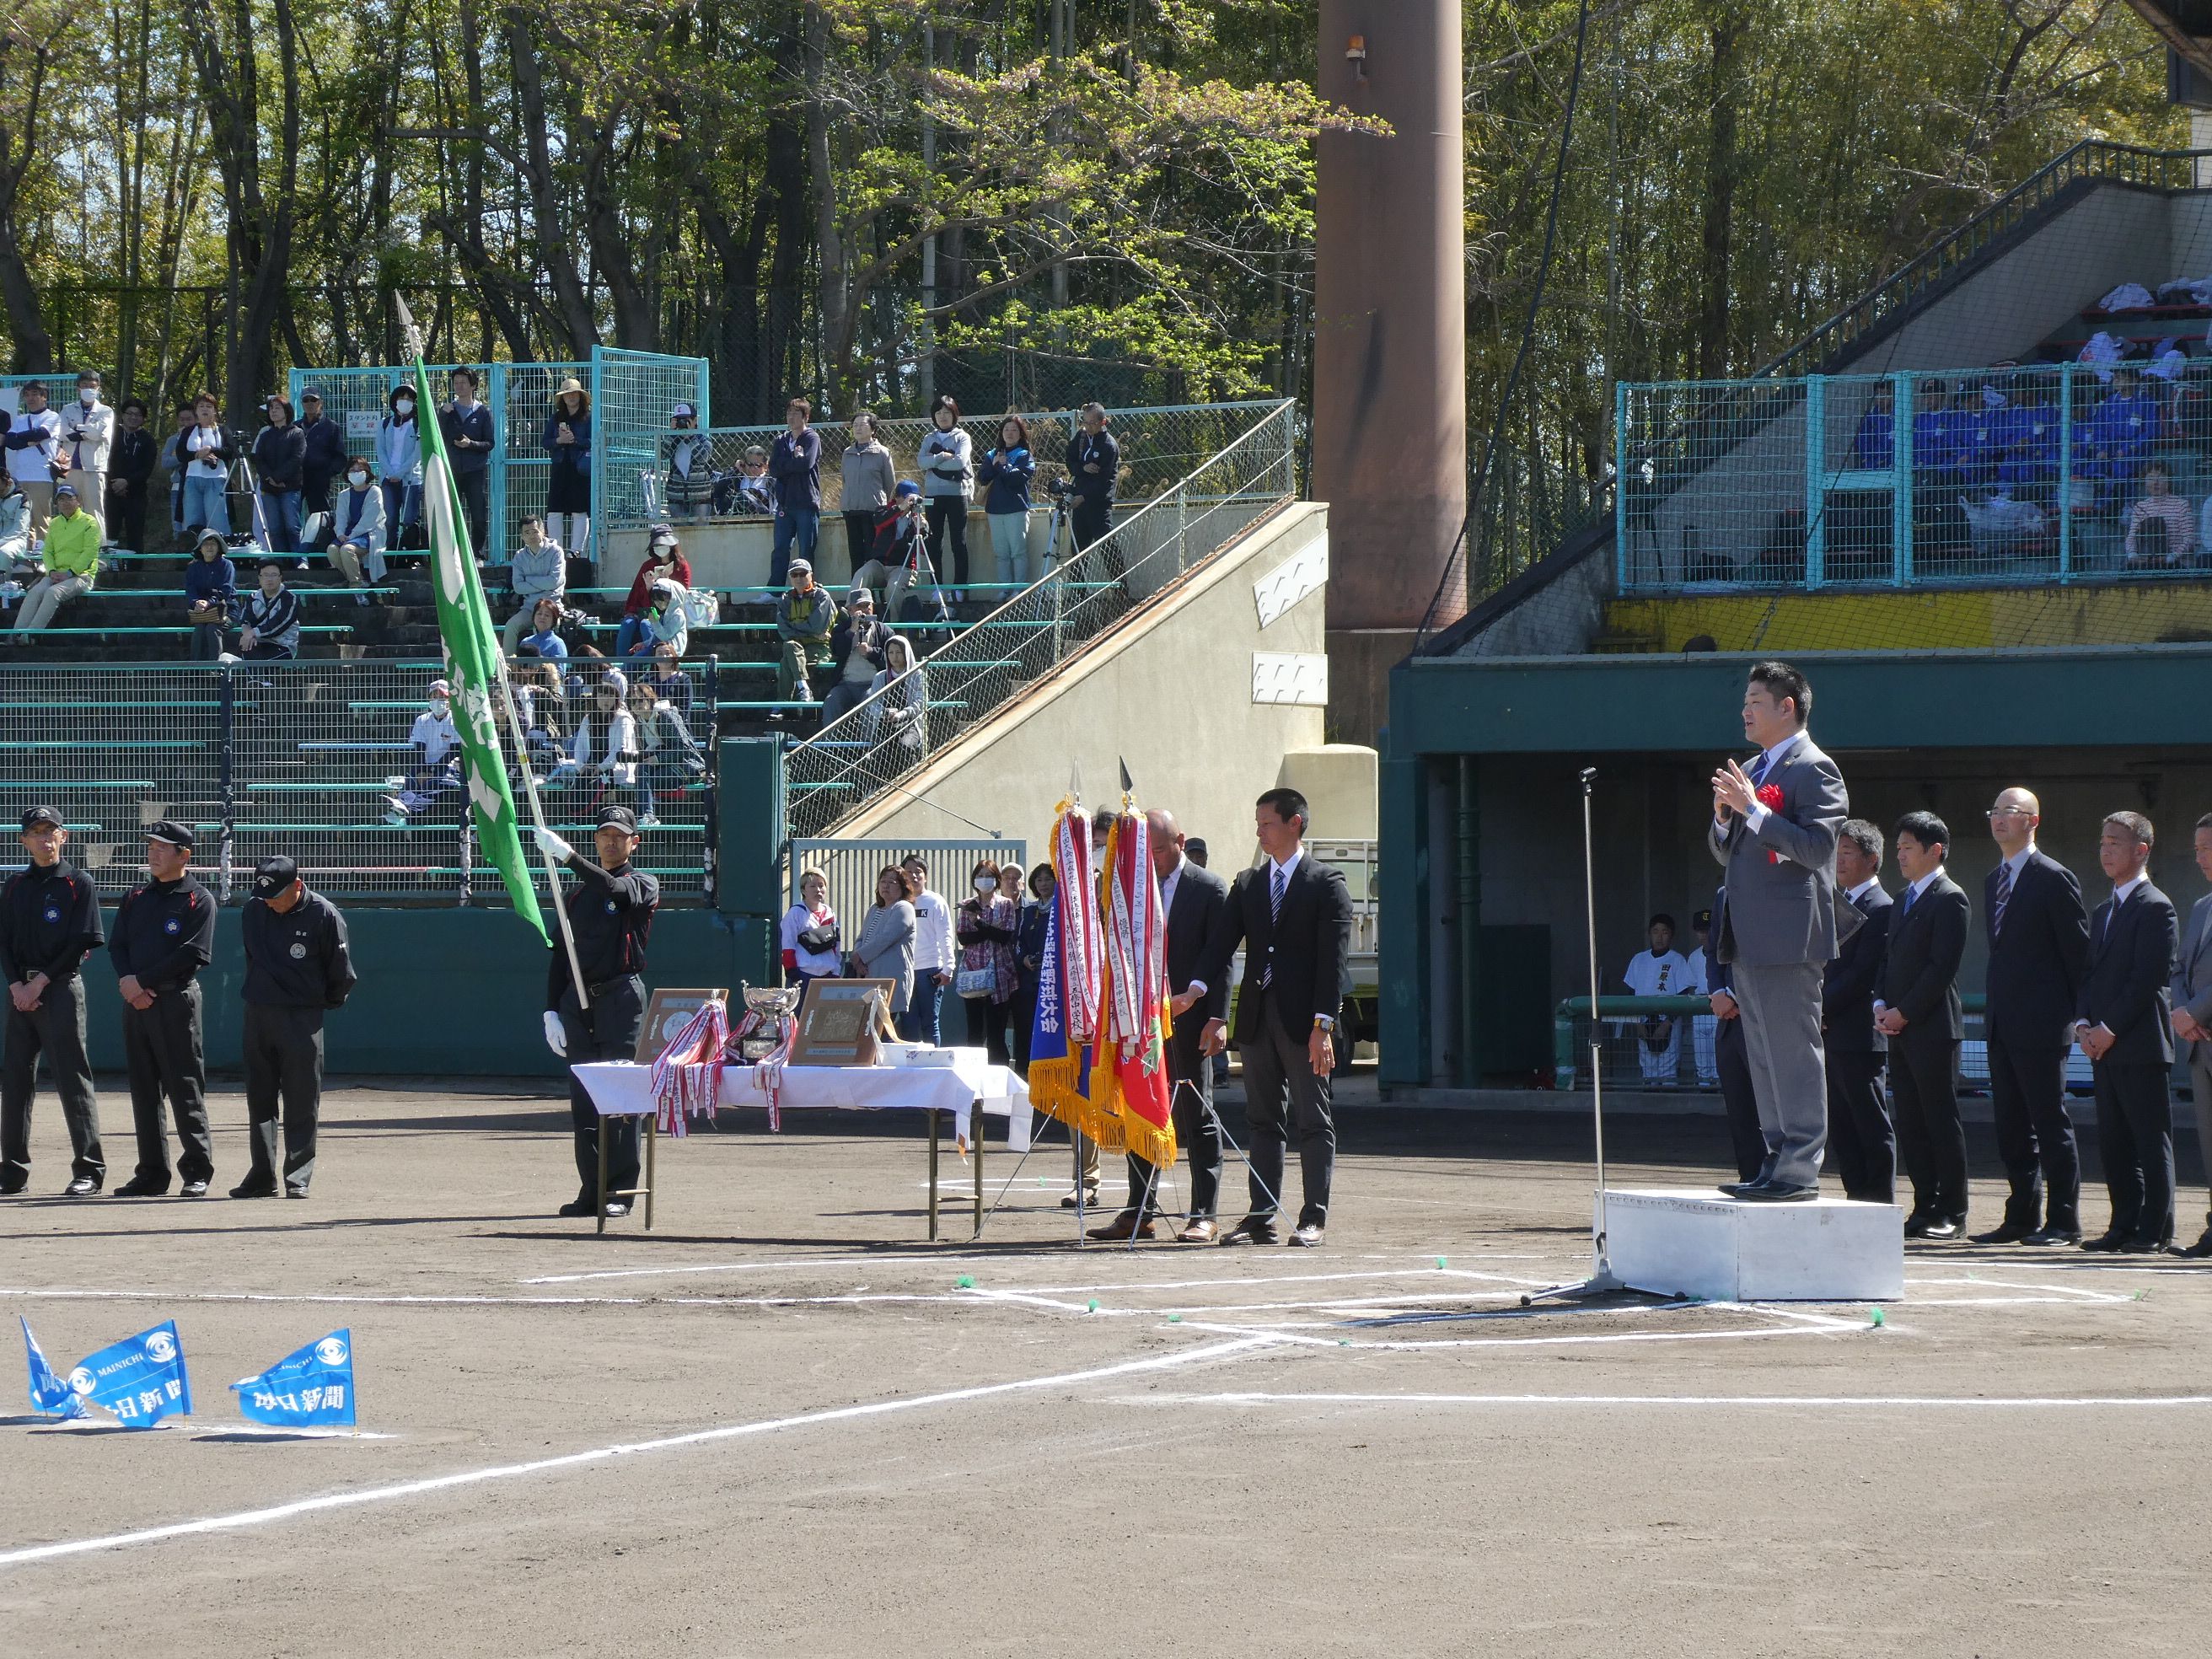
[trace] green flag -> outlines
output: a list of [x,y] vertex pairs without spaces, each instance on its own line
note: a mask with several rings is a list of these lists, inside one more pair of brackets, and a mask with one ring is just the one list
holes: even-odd
[[436,418],[428,374],[418,351],[415,362],[425,521],[433,555],[434,585],[441,635],[451,664],[452,705],[477,836],[485,854],[501,873],[516,911],[550,946],[521,842],[520,827],[503,749],[493,711],[500,668],[496,634],[469,544],[467,530]]

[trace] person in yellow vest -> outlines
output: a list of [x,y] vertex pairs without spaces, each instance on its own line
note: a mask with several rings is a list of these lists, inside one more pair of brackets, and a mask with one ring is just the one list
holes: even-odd
[[16,625],[17,631],[34,630],[50,625],[60,605],[90,590],[96,578],[101,534],[98,521],[82,508],[76,487],[64,482],[53,487],[53,515],[48,523],[40,559],[43,574],[25,595]]

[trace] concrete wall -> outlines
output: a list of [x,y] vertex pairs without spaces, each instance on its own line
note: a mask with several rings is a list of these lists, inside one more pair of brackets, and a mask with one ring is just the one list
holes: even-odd
[[[1174,809],[1187,832],[1209,840],[1216,868],[1232,869],[1249,861],[1252,801],[1280,780],[1286,752],[1316,748],[1324,741],[1322,707],[1253,702],[1254,652],[1320,655],[1324,651],[1323,592],[1311,592],[1262,629],[1254,593],[1256,581],[1328,537],[1328,507],[1298,501],[1177,586],[1155,614],[1094,644],[1051,681],[1039,685],[941,754],[907,787],[918,799],[890,794],[836,833],[857,837],[927,838],[962,832],[961,817],[1012,834],[1039,837],[1074,768],[1079,768],[1085,797],[1093,806],[1116,799],[1117,761],[1127,759],[1140,803]],[[1346,833],[1325,822],[1315,824],[1317,836]]]

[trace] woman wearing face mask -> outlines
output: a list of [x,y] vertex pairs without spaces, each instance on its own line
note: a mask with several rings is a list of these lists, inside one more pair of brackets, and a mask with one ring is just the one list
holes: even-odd
[[1047,927],[1057,883],[1049,861],[1038,864],[1027,882],[1032,901],[1022,908],[1017,931],[1017,989],[1010,1010],[1009,1046],[1017,1074],[1026,1077]]
[[962,949],[955,986],[970,1012],[971,1024],[981,1023],[992,1064],[1008,1063],[1007,1033],[1011,1005],[1017,986],[1016,942],[1019,916],[1018,902],[1000,892],[999,866],[988,858],[977,860],[971,872],[972,896],[961,904],[956,918],[955,936]]
[[579,381],[572,377],[562,382],[543,435],[543,446],[551,461],[546,498],[547,530],[570,556],[583,558],[588,556],[590,530],[592,443],[592,424],[589,397]]
[[220,532],[210,528],[201,532],[192,562],[185,569],[183,584],[187,610],[185,620],[193,627],[191,657],[193,660],[214,661],[222,655],[227,629],[237,602],[234,564],[228,556],[227,544]]
[[388,547],[416,546],[421,521],[422,469],[416,391],[410,383],[395,386],[388,399],[388,416],[380,422],[375,448],[375,462],[385,498],[385,518]]
[[[356,591],[365,589],[371,576],[380,580],[385,573],[383,556],[386,545],[386,511],[384,493],[371,487],[374,481],[368,458],[356,455],[348,460],[344,477],[345,488],[338,493],[331,509],[332,541],[330,551],[332,562]],[[366,592],[356,592],[357,603],[368,604]]]

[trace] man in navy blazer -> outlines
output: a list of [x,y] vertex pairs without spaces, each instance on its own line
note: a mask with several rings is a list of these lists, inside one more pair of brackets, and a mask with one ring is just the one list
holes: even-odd
[[2168,991],[2177,956],[2178,920],[2174,906],[2145,873],[2154,840],[2153,824],[2142,814],[2123,811],[2104,819],[2099,849],[2100,866],[2112,884],[2112,894],[2092,917],[2087,970],[2079,1003],[2076,1036],[2094,1065],[2100,1152],[2112,1209],[2107,1232],[2081,1245],[2085,1250],[2158,1253],[2172,1243],[2174,1219],[2174,1173],[2169,1073],[2173,1057]]
[[1896,1139],[1882,1084],[1887,1038],[1875,1024],[1874,1000],[1881,978],[1893,900],[1879,882],[1885,841],[1878,827],[1866,819],[1847,819],[1839,831],[1836,852],[1838,890],[1866,917],[1866,923],[1842,944],[1838,957],[1827,965],[1822,992],[1822,1028],[1825,1044],[1831,1153],[1848,1199],[1887,1205],[1894,1201]]
[[1986,817],[2002,860],[1984,880],[1983,915],[1988,944],[1984,1020],[1997,1146],[2009,1182],[2009,1196],[2000,1227],[1974,1237],[1976,1243],[2019,1243],[2043,1246],[2079,1243],[2080,1159],[2065,1097],[2065,1071],[2088,952],[2088,922],[2077,878],[2037,848],[2040,802],[2025,787],[2002,790]]
[[[2177,1038],[2185,1045],[2200,1158],[2212,1172],[2212,894],[2196,901],[2183,932],[2179,959],[2171,990],[2171,1022]],[[2199,818],[2194,830],[2193,852],[2201,875],[2212,883],[2212,813]],[[2212,1212],[2208,1213],[2208,1225],[2197,1242],[2180,1253],[2194,1258],[2212,1257]]]
[[1904,1225],[1905,1237],[1936,1240],[1956,1239],[1963,1233],[1968,1206],[1967,1155],[1957,1094],[1958,1061],[1963,1032],[1962,1000],[1956,982],[1970,928],[1970,902],[1943,869],[1952,832],[1933,812],[1916,811],[1901,817],[1892,831],[1899,869],[1908,881],[1890,915],[1881,983],[1875,1005],[1875,1024],[1887,1039],[1899,1143],[1913,1190],[1914,1206]]

